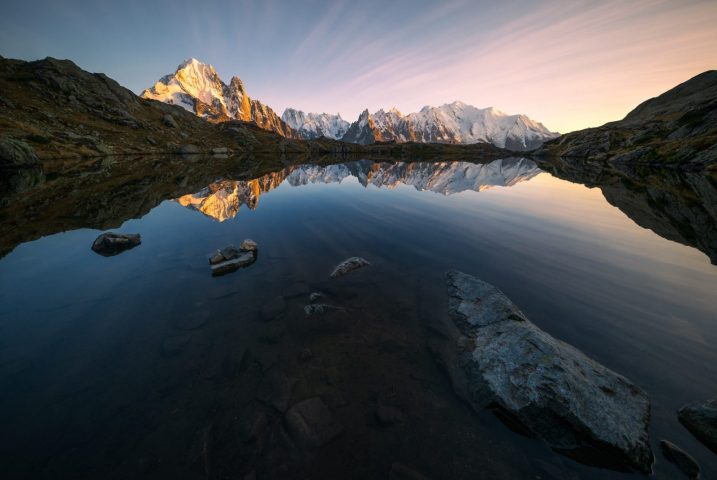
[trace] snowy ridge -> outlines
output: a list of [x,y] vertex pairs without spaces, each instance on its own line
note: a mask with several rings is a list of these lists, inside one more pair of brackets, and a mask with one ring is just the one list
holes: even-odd
[[346,134],[350,124],[338,114],[334,115],[325,113],[304,113],[303,111],[287,108],[283,113],[281,117],[283,121],[300,135],[303,139],[311,139],[323,137],[339,140]]

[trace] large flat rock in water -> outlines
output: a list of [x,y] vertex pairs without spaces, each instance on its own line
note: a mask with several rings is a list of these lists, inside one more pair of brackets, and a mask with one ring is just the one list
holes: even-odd
[[462,272],[450,271],[447,275],[449,320],[440,327],[445,337],[432,345],[449,374],[455,390],[477,410],[490,407],[546,441],[553,449],[585,463],[618,470],[650,472],[653,459],[648,436],[650,404],[646,394],[627,379],[591,359],[575,348],[554,338],[531,323],[519,309],[497,288]]

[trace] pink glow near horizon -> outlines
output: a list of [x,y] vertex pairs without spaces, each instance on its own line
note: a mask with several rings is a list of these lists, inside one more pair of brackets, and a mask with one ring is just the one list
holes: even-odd
[[[565,132],[618,120],[643,100],[655,96],[705,70],[717,68],[717,2],[688,3],[643,1],[623,2],[608,1],[584,3],[546,3],[526,15],[518,15],[501,25],[493,25],[487,32],[478,21],[475,31],[430,30],[432,20],[453,15],[466,4],[443,5],[406,25],[399,25],[385,36],[356,42],[338,40],[325,48],[320,47],[339,15],[339,7],[329,9],[296,47],[291,70],[300,80],[302,65],[320,77],[343,79],[333,84],[327,80],[322,89],[300,88],[281,94],[278,80],[265,100],[280,111],[289,106],[310,111],[338,111],[352,121],[364,107],[372,111],[395,106],[405,113],[419,110],[423,105],[440,105],[457,99],[480,107],[495,106],[508,113],[525,113],[554,130]],[[433,46],[429,50],[401,42],[406,30],[425,28]],[[342,26],[343,35],[352,38],[361,27],[361,23],[352,24],[350,20]],[[346,71],[354,73],[346,80]]]

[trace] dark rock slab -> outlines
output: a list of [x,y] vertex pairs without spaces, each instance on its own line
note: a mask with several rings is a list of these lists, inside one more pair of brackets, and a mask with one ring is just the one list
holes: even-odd
[[712,451],[717,453],[717,398],[705,401],[694,403],[682,407],[678,412],[678,419],[692,434]]
[[328,443],[343,431],[343,426],[335,420],[331,412],[324,402],[318,397],[314,397],[295,404],[286,414],[285,419],[288,430],[294,440],[300,445],[310,448],[316,448]]
[[336,266],[330,275],[331,278],[335,278],[340,277],[354,270],[370,265],[370,263],[365,259],[361,257],[352,257],[345,260]]
[[699,478],[700,470],[699,466],[695,460],[687,453],[679,447],[672,443],[666,440],[660,440],[660,445],[663,456],[669,461],[677,466],[688,478],[693,479]]
[[93,251],[103,256],[113,256],[135,247],[141,244],[141,239],[139,234],[120,234],[109,232],[102,234],[96,238],[91,247]]
[[543,439],[557,451],[584,462],[619,470],[634,470],[647,473],[651,471],[653,457],[647,432],[650,408],[649,399],[641,389],[622,376],[589,358],[577,349],[552,337],[531,323],[517,307],[498,289],[465,273],[451,271],[447,273],[449,321],[442,328],[446,339],[434,342],[434,349],[450,375],[455,391],[477,410],[490,407]]

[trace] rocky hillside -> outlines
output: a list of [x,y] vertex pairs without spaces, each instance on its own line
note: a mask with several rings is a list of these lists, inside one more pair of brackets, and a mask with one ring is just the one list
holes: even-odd
[[200,117],[215,121],[238,120],[254,123],[263,129],[275,132],[287,138],[299,138],[289,126],[269,107],[256,100],[249,97],[240,78],[234,75],[228,85],[223,82],[212,65],[202,63],[192,58],[179,65],[174,73],[164,76],[153,86],[142,93],[142,97],[180,106]]
[[106,155],[188,153],[210,152],[217,148],[237,153],[259,151],[308,151],[308,146],[301,142],[294,142],[245,122],[231,121],[217,125],[203,120],[183,108],[141,98],[103,74],[86,72],[70,61],[50,58],[31,62],[0,58],[0,134],[3,152],[1,166],[15,166],[25,158],[32,158],[43,163],[46,170],[63,169],[64,160]]
[[678,165],[693,168],[717,168],[717,71],[711,70],[698,75],[655,98],[645,101],[632,111],[622,120],[606,124],[600,127],[569,133],[547,143],[535,153],[542,156],[582,158],[616,163]]

